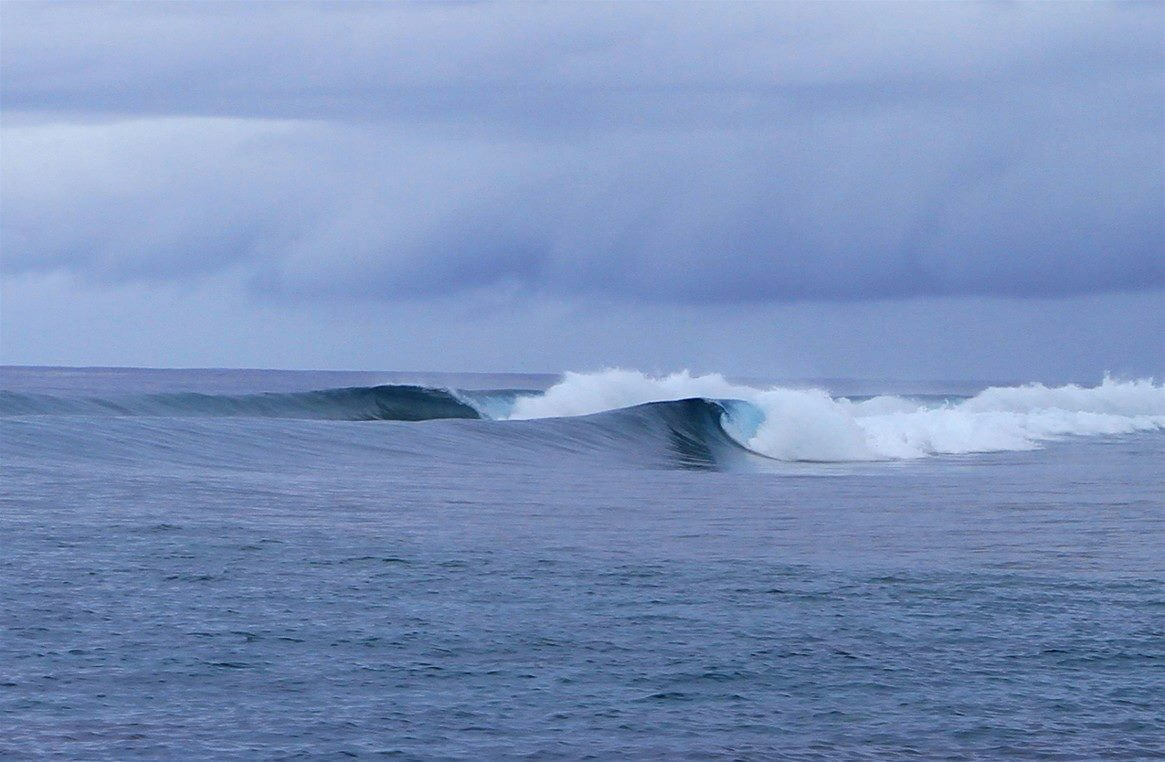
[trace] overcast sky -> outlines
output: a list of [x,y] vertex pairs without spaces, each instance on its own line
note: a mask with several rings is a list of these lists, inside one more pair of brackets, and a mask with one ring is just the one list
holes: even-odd
[[1105,370],[1124,375],[1165,375],[1165,3],[1142,3],[385,3],[4,3],[0,7],[0,360],[7,363],[551,372],[619,365],[652,371],[685,368],[741,375],[1098,380]]

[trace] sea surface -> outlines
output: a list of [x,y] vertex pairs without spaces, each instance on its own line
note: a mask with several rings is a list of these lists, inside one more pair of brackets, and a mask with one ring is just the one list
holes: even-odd
[[1165,390],[1153,381],[1102,379],[1083,385],[746,380],[617,371],[559,376],[3,367],[0,371],[0,757],[82,759],[767,759],[1150,759],[1165,756]]

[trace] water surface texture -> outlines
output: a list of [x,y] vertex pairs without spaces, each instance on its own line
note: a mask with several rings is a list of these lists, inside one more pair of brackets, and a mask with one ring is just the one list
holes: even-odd
[[0,368],[0,756],[112,759],[394,756],[405,758],[655,758],[802,759],[1153,758],[1165,754],[1165,484],[1165,390],[1150,382],[1106,380],[1089,387],[847,382],[768,384],[681,375],[657,379],[629,372],[532,376]]

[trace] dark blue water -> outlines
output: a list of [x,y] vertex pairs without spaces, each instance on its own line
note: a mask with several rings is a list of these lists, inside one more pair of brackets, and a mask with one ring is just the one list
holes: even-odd
[[[1165,755],[1165,483],[1165,436],[1153,421],[1123,433],[1056,437],[1029,449],[859,462],[782,462],[756,456],[720,434],[709,408],[694,402],[639,407],[581,418],[526,420],[343,420],[149,408],[160,394],[252,395],[405,383],[537,392],[555,381],[539,377],[410,377],[233,372],[61,371],[4,368],[7,410],[0,419],[0,756],[84,759],[396,756],[407,758],[976,758],[1132,759]],[[60,412],[53,404],[114,399],[123,411]],[[12,397],[37,395],[46,410],[32,413]],[[975,388],[902,389],[963,397]]]

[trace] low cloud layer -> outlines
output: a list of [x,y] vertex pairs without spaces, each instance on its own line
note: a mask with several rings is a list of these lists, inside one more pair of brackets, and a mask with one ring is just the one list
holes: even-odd
[[3,11],[0,265],[11,275],[64,272],[94,283],[149,283],[232,276],[260,300],[414,300],[477,292],[692,303],[869,300],[927,296],[1051,297],[1165,288],[1164,14],[1159,4],[588,4],[248,5],[204,4],[8,5]]

